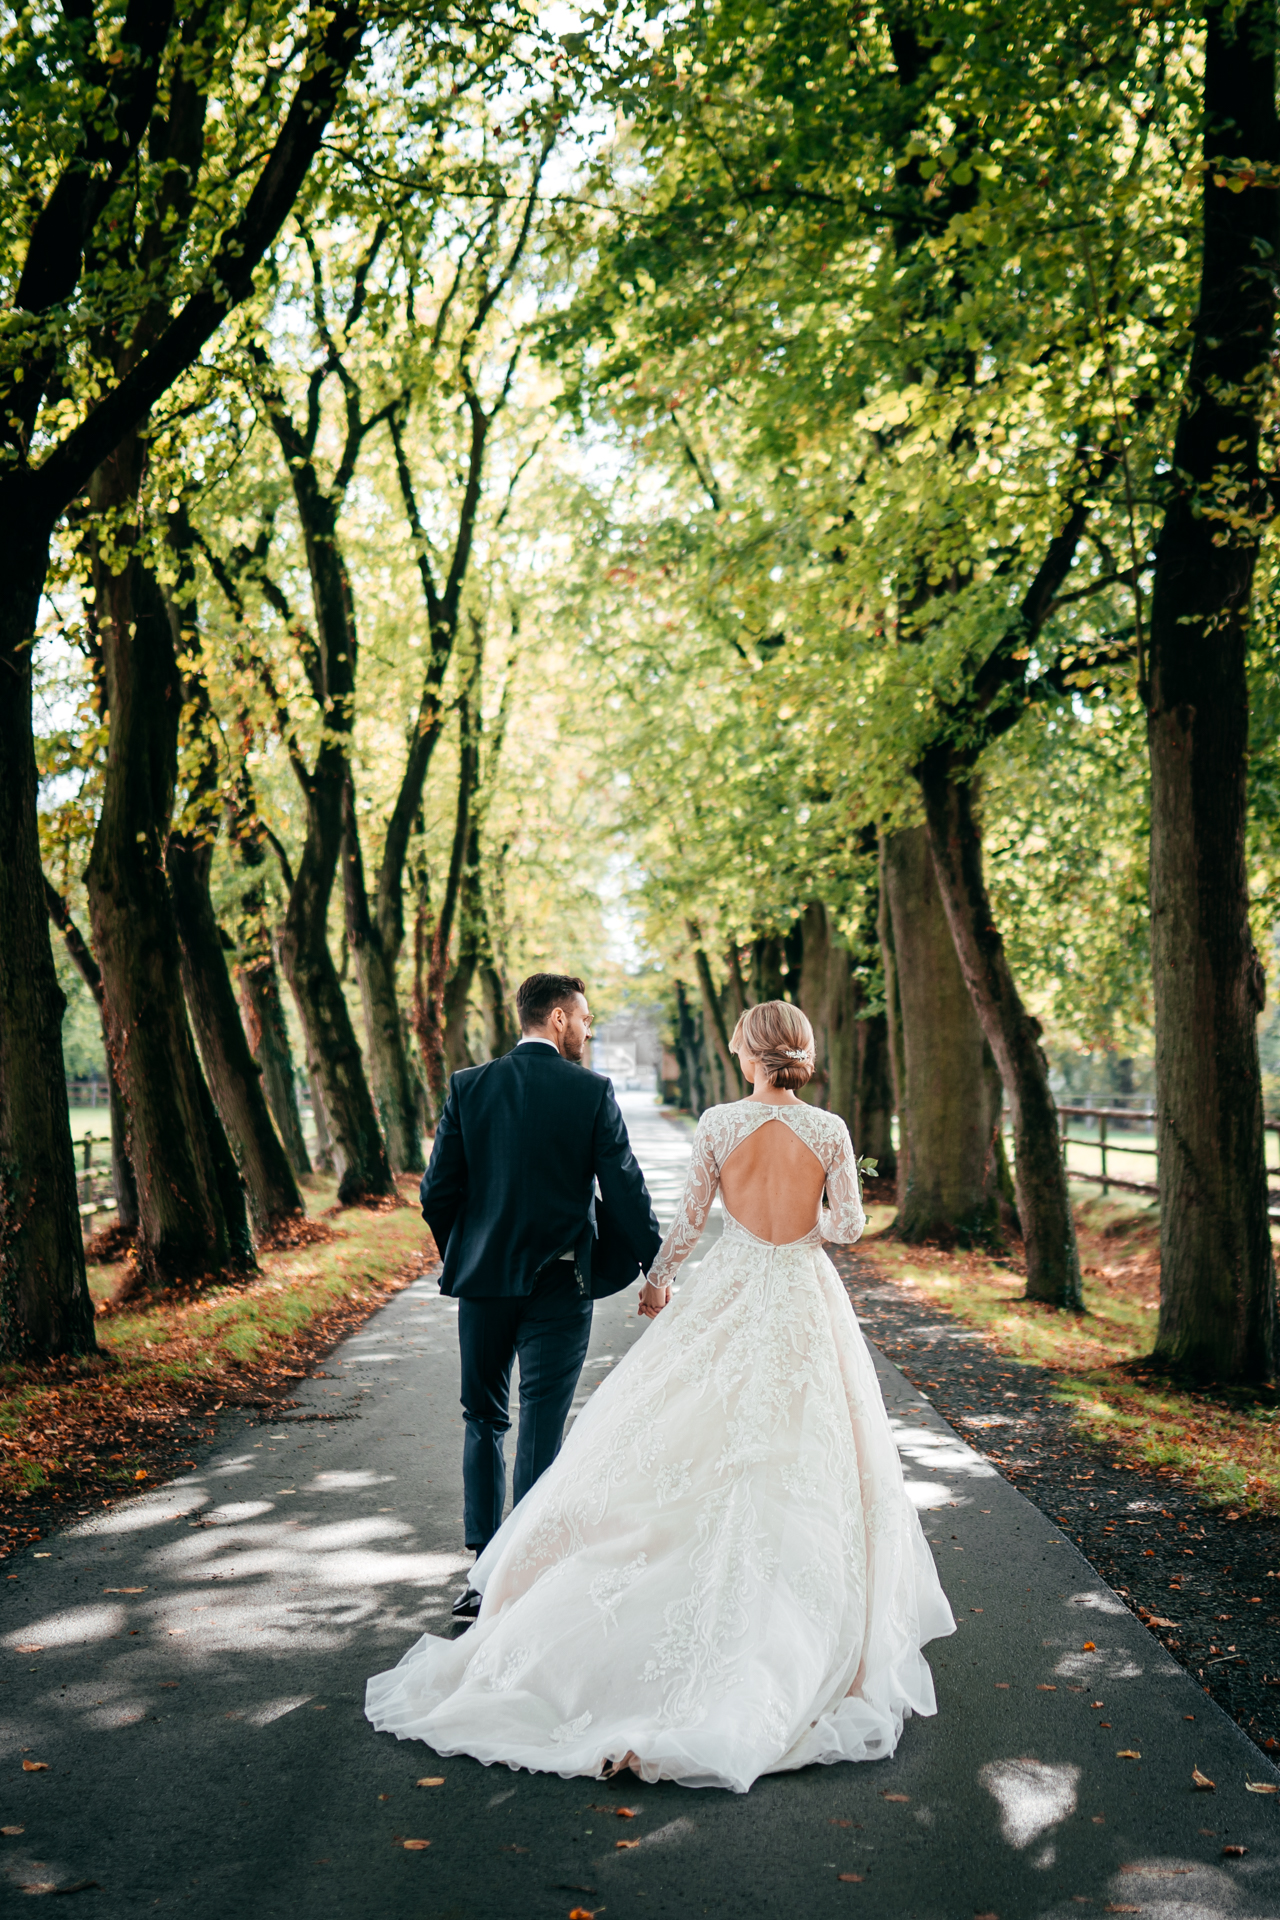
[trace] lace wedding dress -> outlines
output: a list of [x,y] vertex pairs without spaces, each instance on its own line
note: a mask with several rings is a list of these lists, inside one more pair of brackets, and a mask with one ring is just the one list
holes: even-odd
[[804,1104],[745,1102],[707,1110],[699,1122],[681,1209],[649,1276],[664,1283],[699,1239],[728,1156],[759,1125],[785,1124],[822,1162],[829,1208],[804,1238],[778,1246],[756,1238],[732,1218],[696,1273],[587,1402],[556,1460],[500,1528],[471,1573],[484,1599],[476,1626],[456,1641],[424,1635],[393,1669],[369,1680],[365,1710],[373,1725],[447,1753],[567,1776],[593,1775],[630,1752],[642,1777],[745,1791],[761,1773],[892,1754],[907,1716],[937,1710],[923,1644],[955,1628],[903,1477],[875,1372],[850,1303],[820,1241],[855,1241],[865,1225],[850,1138],[841,1119]]

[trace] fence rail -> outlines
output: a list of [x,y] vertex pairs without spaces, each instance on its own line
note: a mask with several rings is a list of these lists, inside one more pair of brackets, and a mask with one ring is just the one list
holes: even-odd
[[[1152,1195],[1158,1192],[1157,1182],[1128,1178],[1108,1169],[1108,1154],[1131,1156],[1157,1161],[1157,1146],[1125,1143],[1115,1135],[1129,1130],[1139,1121],[1154,1134],[1156,1117],[1153,1111],[1142,1112],[1135,1109],[1064,1104],[1058,1108],[1063,1156],[1071,1177],[1099,1185],[1104,1195],[1112,1188]],[[1073,1146],[1099,1154],[1100,1167],[1097,1172],[1071,1165],[1068,1149]],[[1085,1138],[1069,1132],[1072,1119],[1097,1121],[1097,1133]],[[1267,1119],[1264,1124],[1265,1133],[1280,1135],[1280,1119]],[[1268,1164],[1267,1173],[1280,1177],[1280,1165]],[[1280,1203],[1269,1208],[1272,1217],[1280,1218]],[[1117,1122],[1125,1123],[1121,1128],[1114,1128]]]
[[[88,1133],[72,1143],[79,1153],[81,1164],[77,1171],[77,1194],[80,1213],[86,1218],[100,1211],[114,1210],[116,1203],[114,1195],[110,1158],[110,1134],[96,1135]],[[94,1148],[105,1149],[103,1156],[95,1165]]]

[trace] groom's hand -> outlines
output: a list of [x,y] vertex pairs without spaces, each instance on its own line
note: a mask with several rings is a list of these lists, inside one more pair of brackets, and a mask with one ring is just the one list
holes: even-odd
[[656,1317],[668,1303],[670,1298],[670,1287],[666,1285],[657,1285],[646,1280],[641,1287],[638,1310],[641,1317],[650,1318]]

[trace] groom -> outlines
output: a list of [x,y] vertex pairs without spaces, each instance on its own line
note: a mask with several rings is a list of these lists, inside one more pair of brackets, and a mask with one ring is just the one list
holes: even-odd
[[[592,1020],[581,978],[538,972],[521,983],[515,1000],[523,1037],[510,1055],[453,1074],[420,1192],[422,1211],[444,1260],[440,1290],[457,1298],[465,1434],[463,1460],[465,1542],[478,1554],[500,1526],[505,1496],[504,1436],[510,1426],[509,1393],[513,1358],[520,1360],[520,1417],[513,1490],[517,1504],[556,1456],[587,1350],[592,1320],[591,1262],[595,1231],[594,1183],[598,1182],[613,1230],[647,1271],[662,1239],[610,1082],[581,1066]],[[469,1587],[452,1609],[458,1619],[475,1619],[481,1598]]]

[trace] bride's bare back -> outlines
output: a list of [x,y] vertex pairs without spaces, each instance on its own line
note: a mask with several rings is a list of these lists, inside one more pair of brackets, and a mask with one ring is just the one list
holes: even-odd
[[759,1239],[779,1245],[802,1238],[817,1224],[825,1177],[822,1164],[783,1120],[758,1125],[729,1155],[720,1171],[720,1190],[725,1207],[738,1222]]

